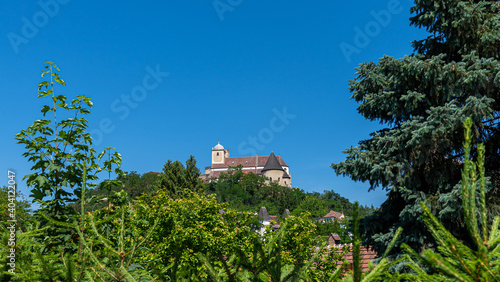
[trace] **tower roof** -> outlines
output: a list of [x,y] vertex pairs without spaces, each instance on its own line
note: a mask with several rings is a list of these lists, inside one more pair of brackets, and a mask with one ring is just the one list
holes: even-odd
[[224,148],[218,141],[218,143],[213,149],[212,147],[212,151],[224,150]]
[[270,170],[279,170],[283,171],[283,169],[273,152],[272,152],[269,157],[267,162],[262,170],[262,172],[264,172]]
[[270,221],[272,219],[269,214],[266,208],[265,207],[261,207],[258,214],[262,219],[266,221]]
[[291,178],[287,172],[285,171],[283,171],[283,178],[289,178],[290,179]]

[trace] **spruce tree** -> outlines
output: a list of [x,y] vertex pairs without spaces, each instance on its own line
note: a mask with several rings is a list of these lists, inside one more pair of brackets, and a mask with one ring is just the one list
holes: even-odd
[[358,146],[345,150],[347,160],[331,165],[337,174],[347,176],[356,181],[370,182],[370,190],[377,188],[388,190],[388,198],[377,212],[363,220],[360,227],[366,244],[372,245],[379,253],[383,253],[398,227],[404,227],[400,240],[418,251],[435,244],[420,218],[422,200],[430,209],[456,237],[471,245],[465,226],[461,219],[461,167],[464,158],[462,124],[467,117],[471,117],[473,124],[472,144],[484,143],[486,148],[485,171],[487,179],[487,198],[490,214],[498,214],[500,182],[500,62],[500,6],[499,1],[416,0],[410,20],[412,26],[426,29],[429,33],[427,38],[412,42],[414,53],[399,59],[386,55],[377,62],[364,62],[357,69],[356,78],[350,82],[351,98],[360,103],[357,111],[370,121],[378,121],[385,127],[371,134],[370,138],[359,142]]

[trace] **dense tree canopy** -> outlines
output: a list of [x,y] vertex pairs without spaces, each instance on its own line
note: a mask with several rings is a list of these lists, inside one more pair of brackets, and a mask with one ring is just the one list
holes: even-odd
[[[282,215],[287,208],[293,215],[299,215],[303,212],[308,212],[315,218],[324,216],[331,210],[342,212],[347,216],[351,216],[353,204],[347,199],[333,191],[315,192],[308,193],[298,188],[289,188],[281,186],[275,183],[267,183],[265,177],[251,173],[243,173],[241,167],[236,167],[231,169],[226,173],[222,173],[218,180],[205,184],[205,192],[208,194],[215,194],[219,203],[228,203],[230,207],[236,209],[256,212],[262,207],[266,207],[267,211],[272,215]],[[370,214],[374,211],[373,207],[362,206],[360,209],[360,216],[363,217]]]
[[[102,199],[113,198],[113,192],[125,191],[132,200],[143,195],[143,200],[147,201],[156,195],[159,191],[166,190],[170,197],[175,199],[181,197],[186,190],[208,194],[214,194],[219,203],[228,203],[231,208],[235,210],[257,212],[262,207],[266,207],[270,215],[282,215],[287,208],[291,213],[298,216],[303,212],[309,212],[313,218],[322,217],[332,210],[344,213],[348,217],[352,215],[353,204],[347,199],[332,190],[326,190],[322,193],[316,192],[306,192],[298,188],[291,189],[274,183],[267,183],[265,177],[251,173],[243,173],[240,167],[231,168],[227,173],[222,173],[218,180],[207,183],[202,183],[199,170],[196,166],[196,161],[192,155],[184,165],[179,161],[168,160],[165,164],[162,172],[149,172],[141,175],[134,171],[123,173],[116,178],[120,185],[113,184],[109,186],[106,181],[102,182],[94,189],[88,190],[86,208],[88,210],[101,208],[107,205]],[[364,217],[373,213],[374,207],[360,206],[360,217]],[[73,206],[80,211],[79,202]]]
[[201,191],[202,187],[202,182],[200,179],[200,172],[196,165],[196,161],[192,154],[186,162],[185,166],[179,161],[168,160],[164,166],[161,175],[161,179],[160,183],[159,188],[168,190],[172,197],[178,197],[179,193],[182,193],[182,189],[188,189],[191,191]]
[[[114,184],[107,181],[100,182],[95,189],[90,189],[87,195],[89,199],[87,204],[87,209],[94,207],[99,208],[104,205],[99,205],[101,199],[107,199],[113,196],[113,191],[118,192],[123,189],[132,200],[143,195],[143,199],[151,199],[160,190],[166,190],[172,198],[177,198],[179,193],[181,194],[184,189],[192,191],[198,191],[202,189],[202,182],[199,178],[200,174],[199,170],[196,166],[196,160],[191,155],[185,166],[179,161],[168,160],[164,166],[162,172],[148,172],[141,175],[136,171],[125,172],[118,175]],[[79,203],[75,207],[79,212]]]
[[[261,207],[266,207],[269,214],[278,216],[282,220],[284,212],[287,208],[292,215],[300,216],[306,211],[311,219],[322,217],[332,210],[341,212],[347,216],[343,222],[326,222],[316,224],[316,234],[322,236],[324,242],[331,233],[338,233],[342,238],[342,243],[350,242],[349,231],[349,219],[352,215],[353,205],[350,201],[332,190],[321,193],[317,192],[308,193],[298,188],[291,189],[272,183],[267,183],[265,177],[251,173],[243,173],[241,167],[232,168],[226,173],[222,173],[218,180],[203,184],[199,179],[200,173],[196,166],[196,160],[191,156],[184,165],[179,161],[167,161],[161,173],[155,172],[149,172],[141,175],[134,171],[121,174],[116,179],[124,185],[112,185],[108,187],[107,182],[100,183],[95,189],[91,189],[87,194],[86,210],[98,210],[116,201],[114,194],[122,190],[133,200],[141,196],[141,201],[148,203],[159,193],[166,195],[172,199],[181,199],[185,197],[186,191],[202,192],[208,195],[212,195],[219,204],[225,204],[230,209],[257,213]],[[360,217],[371,215],[375,209],[372,207],[362,206],[358,209]],[[80,202],[73,206],[79,211]],[[101,200],[106,198],[106,202]]]
[[486,175],[489,179],[488,188],[488,198],[491,213],[498,213],[500,182],[500,127],[500,6],[497,1],[456,1],[452,0],[430,1],[418,0],[412,9],[411,25],[425,29],[431,34],[426,38],[412,42],[415,53],[398,59],[386,55],[377,62],[365,62],[358,67],[355,80],[350,81],[351,98],[360,103],[357,111],[369,120],[376,120],[387,127],[372,133],[370,139],[360,141],[359,146],[346,149],[347,159],[331,166],[338,175],[346,175],[357,181],[368,181],[371,189],[380,188],[390,191],[389,196],[378,212],[364,220],[361,226],[367,243],[376,247],[378,252],[383,252],[398,227],[404,227],[402,240],[417,250],[432,242],[419,217],[421,213],[420,201],[425,202],[431,209],[455,235],[464,240],[463,224],[456,213],[461,213],[460,174],[464,153],[462,148],[463,136],[462,124],[467,116],[473,119],[473,143],[484,142],[486,147]]

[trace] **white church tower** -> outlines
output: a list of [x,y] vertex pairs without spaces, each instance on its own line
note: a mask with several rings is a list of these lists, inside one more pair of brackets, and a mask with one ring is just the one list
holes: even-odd
[[228,158],[229,156],[229,150],[225,150],[223,146],[218,142],[218,144],[214,147],[212,149],[212,165],[215,164],[224,164],[225,162],[225,158]]

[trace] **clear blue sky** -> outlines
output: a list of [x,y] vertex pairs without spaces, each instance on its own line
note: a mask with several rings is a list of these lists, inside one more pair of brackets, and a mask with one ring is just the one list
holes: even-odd
[[379,206],[386,198],[384,190],[368,191],[368,184],[354,182],[347,178],[337,177],[330,165],[345,159],[341,151],[368,137],[380,124],[365,119],[357,113],[357,103],[349,99],[348,80],[355,78],[355,66],[366,61],[376,61],[385,54],[399,58],[412,52],[410,41],[424,37],[427,33],[409,25],[411,1],[259,1],[239,0],[195,1],[94,1],[42,0],[38,1],[7,1],[2,3],[2,23],[0,27],[0,70],[2,119],[0,145],[1,152],[0,165],[3,175],[0,185],[7,185],[7,169],[17,170],[19,186],[24,194],[29,194],[21,177],[29,172],[31,165],[22,155],[24,148],[15,142],[14,135],[41,117],[40,108],[48,100],[36,99],[41,70],[45,61],[54,61],[61,69],[61,76],[68,84],[58,92],[71,97],[80,94],[92,97],[94,105],[89,119],[98,152],[105,146],[114,146],[123,156],[123,170],[140,172],[160,171],[168,159],[184,161],[194,154],[201,172],[211,161],[211,149],[219,141],[234,156],[280,154],[290,166],[293,186],[309,191],[333,190],[353,201],[358,200],[361,204]]

